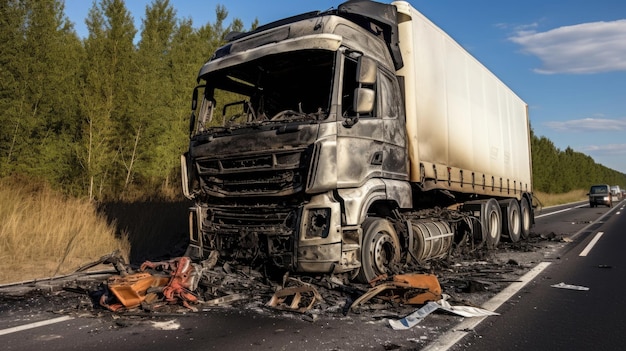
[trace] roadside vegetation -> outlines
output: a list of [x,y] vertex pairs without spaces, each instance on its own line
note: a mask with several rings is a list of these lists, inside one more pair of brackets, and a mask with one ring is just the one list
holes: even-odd
[[116,236],[115,224],[107,222],[106,218],[97,212],[94,203],[85,198],[70,197],[52,189],[44,183],[21,182],[3,178],[0,182],[0,259],[4,268],[0,271],[0,284],[56,276],[71,273],[80,267],[116,250],[124,257],[128,257],[130,247],[127,238]]
[[587,194],[588,190],[578,189],[580,190],[573,190],[566,193],[552,194],[547,193],[539,191],[534,193],[535,198],[535,205],[538,205],[540,207],[548,207],[563,204],[576,202],[580,201],[584,201],[588,199]]

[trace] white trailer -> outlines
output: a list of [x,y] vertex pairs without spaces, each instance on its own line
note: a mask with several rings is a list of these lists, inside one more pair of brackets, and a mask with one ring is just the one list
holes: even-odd
[[436,188],[490,195],[521,198],[523,192],[532,192],[530,141],[530,130],[526,103],[446,33],[404,0],[392,3],[398,9],[399,39],[404,65],[396,74],[404,78],[405,90],[406,126],[409,152],[411,182],[424,182],[427,189]]

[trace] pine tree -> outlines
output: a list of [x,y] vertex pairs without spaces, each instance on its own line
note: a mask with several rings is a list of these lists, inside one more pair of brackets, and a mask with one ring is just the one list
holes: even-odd
[[178,137],[184,136],[174,126],[174,109],[172,103],[173,89],[170,73],[171,69],[168,59],[171,48],[175,25],[175,12],[167,0],[157,0],[146,8],[137,58],[138,67],[137,88],[135,96],[137,101],[134,105],[137,109],[129,121],[130,127],[134,132],[134,144],[124,153],[124,157],[127,174],[125,182],[125,188],[129,185],[133,174],[138,174],[143,186],[152,188],[165,182],[169,171],[179,159],[172,150],[172,145]]
[[0,40],[3,44],[0,53],[0,109],[3,113],[0,113],[0,176],[5,176],[16,168],[18,151],[15,150],[21,146],[17,144],[24,135],[24,125],[21,117],[25,102],[22,100],[26,95],[24,91],[24,79],[27,73],[19,59],[23,54],[25,43],[25,35],[24,31],[26,19],[26,8],[19,1],[1,0],[0,11]]
[[70,23],[64,15],[62,2],[57,0],[25,0],[2,3],[2,18],[9,25],[2,28],[3,43],[6,43],[7,53],[3,56],[2,71],[3,81],[2,104],[6,112],[3,116],[3,139],[1,143],[8,146],[3,158],[3,173],[18,172],[37,176],[55,183],[62,183],[70,180],[73,166],[73,154],[72,145],[76,133],[77,121],[76,108],[77,98],[76,93],[79,82],[79,63],[81,52],[80,43]]
[[85,83],[83,93],[83,111],[85,118],[83,126],[83,138],[79,155],[85,171],[87,191],[91,199],[116,193],[123,181],[125,174],[119,154],[125,149],[128,140],[132,138],[133,133],[129,128],[128,122],[131,117],[133,98],[132,78],[136,67],[134,63],[135,48],[133,42],[136,31],[131,17],[122,0],[102,0],[99,7],[95,3],[88,15],[87,24],[89,35],[85,42],[86,57],[84,69]]

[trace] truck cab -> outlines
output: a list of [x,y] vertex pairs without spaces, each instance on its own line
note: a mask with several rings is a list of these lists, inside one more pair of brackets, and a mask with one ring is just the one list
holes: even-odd
[[[355,271],[360,267],[359,248],[359,224],[363,222],[369,208],[378,202],[411,208],[404,115],[401,88],[395,75],[396,62],[380,36],[390,34],[382,28],[389,25],[359,16],[353,9],[340,6],[338,10],[303,14],[263,26],[250,33],[234,34],[200,69],[197,86],[193,95],[189,150],[182,158],[184,194],[198,204],[190,213],[191,243],[188,255],[205,258],[210,250],[218,250],[223,256],[247,260],[268,259],[275,265],[290,270],[322,272]],[[393,6],[362,1],[368,12],[377,13],[371,6],[389,11]]]

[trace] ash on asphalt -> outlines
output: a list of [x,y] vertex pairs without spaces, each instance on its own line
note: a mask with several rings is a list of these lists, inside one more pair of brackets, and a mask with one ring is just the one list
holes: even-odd
[[[109,320],[114,327],[124,327],[143,318],[157,318],[161,316],[184,315],[191,313],[239,313],[243,310],[272,318],[298,319],[306,322],[340,324],[379,324],[377,331],[384,334],[395,332],[385,323],[386,319],[399,319],[409,314],[422,306],[397,304],[386,299],[373,298],[354,310],[348,311],[346,307],[361,293],[370,287],[362,284],[348,284],[339,289],[329,283],[328,277],[304,276],[292,276],[316,287],[323,300],[318,302],[310,309],[303,313],[275,309],[267,306],[274,292],[280,288],[281,283],[270,280],[259,271],[246,267],[230,267],[216,266],[213,270],[218,279],[198,294],[205,300],[237,294],[245,295],[245,299],[240,299],[217,306],[196,305],[199,311],[193,312],[179,304],[169,304],[157,309],[139,307],[134,309],[112,312],[100,306],[94,297],[110,274],[103,273],[95,274],[83,272],[58,279],[50,279],[0,286],[0,313],[6,317],[27,313],[32,314],[44,311],[59,314],[87,316]],[[541,261],[558,259],[555,252],[566,243],[561,236],[552,233],[548,235],[533,234],[527,241],[517,243],[501,242],[498,249],[491,251],[483,249],[462,253],[452,254],[446,259],[429,261],[419,273],[431,273],[437,276],[444,294],[449,296],[448,301],[454,305],[480,306]],[[444,314],[432,314],[420,328],[425,328],[425,334],[434,333],[459,321],[460,317]]]

